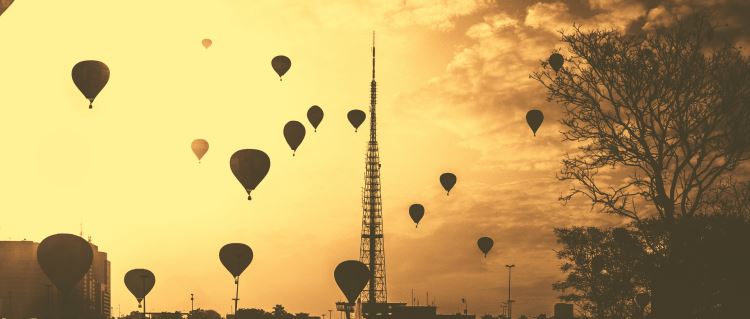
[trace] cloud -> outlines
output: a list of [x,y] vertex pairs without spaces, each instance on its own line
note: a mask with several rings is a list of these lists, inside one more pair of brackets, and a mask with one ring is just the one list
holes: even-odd
[[[418,118],[424,130],[439,130],[457,144],[440,147],[472,154],[462,157],[463,174],[459,176],[458,193],[450,198],[434,197],[424,202],[427,212],[417,236],[397,229],[387,238],[400,244],[389,246],[389,258],[398,262],[391,267],[391,280],[398,282],[402,296],[408,293],[404,286],[424,289],[452,300],[459,300],[465,294],[469,294],[478,313],[493,311],[507,288],[502,280],[505,263],[515,263],[514,276],[519,313],[533,314],[550,311],[556,295],[550,285],[562,276],[552,249],[556,248],[553,228],[574,225],[612,226],[628,222],[622,218],[594,213],[590,203],[580,198],[564,206],[557,200],[571,185],[557,180],[554,175],[560,168],[562,155],[575,149],[570,143],[561,143],[560,107],[545,100],[545,89],[528,77],[553,50],[561,47],[559,29],[569,29],[575,22],[585,29],[604,28],[626,32],[640,29],[648,23],[668,23],[675,13],[685,11],[676,5],[661,5],[648,1],[591,0],[582,7],[572,2],[537,2],[526,4],[524,14],[516,14],[499,5],[490,12],[483,12],[482,19],[466,27],[464,34],[465,42],[457,48],[442,74],[433,78],[416,90],[402,94],[397,101],[398,111],[406,118]],[[525,121],[525,113],[532,108],[543,110],[546,118],[537,136],[533,136]],[[476,241],[481,235],[495,238],[495,247],[486,260],[479,257]],[[602,173],[602,182],[620,183],[624,177],[622,170]],[[459,302],[449,302],[440,305],[453,310]]]
[[599,13],[586,17],[571,11],[569,7],[564,2],[542,3],[540,2],[529,7],[525,22],[526,25],[534,28],[546,30],[550,32],[557,33],[561,31],[570,31],[573,23],[580,25],[585,30],[597,28],[611,29],[621,31],[625,31],[631,24],[646,14],[646,9],[642,4],[630,1],[621,1],[591,0],[589,9]]
[[455,25],[455,19],[472,14],[480,10],[491,7],[493,1],[478,0],[400,0],[387,2],[386,9],[386,13],[393,24],[398,27],[416,25],[443,31],[452,29]]

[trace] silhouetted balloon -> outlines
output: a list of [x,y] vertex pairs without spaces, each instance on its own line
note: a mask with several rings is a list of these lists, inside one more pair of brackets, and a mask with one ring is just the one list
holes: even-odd
[[0,0],[0,15],[2,15],[5,10],[12,4],[14,0]]
[[221,262],[228,271],[235,277],[239,277],[242,273],[249,265],[253,259],[253,251],[248,245],[240,243],[231,243],[225,245],[220,249],[219,256]]
[[143,299],[151,291],[155,284],[155,278],[154,274],[150,271],[146,269],[132,269],[125,274],[124,278],[124,282],[127,288],[134,296],[140,304]]
[[202,44],[206,49],[209,48],[212,44],[212,40],[210,39],[204,39],[202,40]]
[[409,209],[409,214],[413,221],[418,225],[421,219],[423,218],[424,214],[424,209],[423,205],[419,204],[412,204]]
[[457,179],[455,175],[451,173],[444,173],[442,174],[441,174],[439,179],[441,184],[446,191],[448,196],[450,191],[453,188],[456,183]]
[[191,148],[193,152],[196,155],[197,159],[198,157],[199,163],[202,158],[207,152],[209,148],[209,145],[207,141],[203,139],[195,139],[191,144]]
[[46,238],[38,245],[37,252],[37,260],[40,267],[50,280],[61,292],[65,293],[70,292],[73,287],[79,282],[90,269],[93,259],[93,250],[90,244],[81,237],[70,234],[56,234]]
[[645,292],[641,292],[641,293],[636,294],[635,299],[637,305],[642,309],[644,308],[650,303],[650,299],[651,299],[649,294]]
[[307,117],[309,121],[316,131],[318,126],[321,122],[323,118],[324,114],[323,110],[318,106],[316,105],[312,105],[307,112]]
[[337,284],[346,297],[349,303],[352,304],[356,301],[357,297],[368,283],[370,275],[368,267],[361,262],[354,260],[348,260],[341,263],[335,268],[334,277]]
[[306,132],[305,128],[303,124],[297,121],[290,121],[285,125],[283,130],[284,136],[288,144],[293,151],[293,157],[296,153],[296,150],[304,139]]
[[230,168],[235,176],[245,189],[248,194],[248,200],[251,200],[250,192],[254,190],[267,174],[270,168],[270,159],[267,154],[262,151],[254,149],[243,149],[235,152],[230,159]]
[[556,72],[560,70],[562,68],[564,61],[564,59],[562,55],[558,53],[553,53],[548,59],[548,61],[551,66]]
[[110,70],[103,62],[92,60],[78,62],[72,69],[72,77],[74,82],[77,87],[90,102],[89,109],[93,107],[93,102],[96,97],[106,85],[110,76]]
[[288,57],[281,55],[274,57],[271,62],[272,66],[275,71],[279,76],[281,82],[281,77],[290,69],[291,65],[291,61]]
[[529,111],[528,111],[526,115],[526,119],[529,126],[532,130],[535,136],[536,133],[538,129],[541,125],[544,119],[544,115],[543,114],[540,110],[533,109]]
[[352,110],[348,112],[347,117],[349,121],[355,129],[355,133],[356,132],[358,128],[364,121],[366,117],[366,115],[364,111],[360,110]]
[[484,254],[485,258],[486,257],[488,253],[492,248],[494,244],[494,242],[491,238],[487,237],[482,237],[478,239],[477,244],[479,248]]

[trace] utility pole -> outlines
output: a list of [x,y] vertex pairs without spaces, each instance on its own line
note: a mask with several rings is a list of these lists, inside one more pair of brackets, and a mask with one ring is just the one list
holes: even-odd
[[191,299],[190,297],[191,303],[191,313],[194,312],[194,295],[193,293],[189,294],[191,295]]
[[239,297],[238,299],[239,276],[237,276],[236,278],[235,276],[236,294],[234,299],[234,313],[236,319],[238,304]]
[[511,290],[511,278],[512,268],[516,265],[512,264],[510,265],[505,265],[506,268],[508,268],[508,306],[507,304],[508,310],[508,318],[511,319],[512,317],[512,311]]

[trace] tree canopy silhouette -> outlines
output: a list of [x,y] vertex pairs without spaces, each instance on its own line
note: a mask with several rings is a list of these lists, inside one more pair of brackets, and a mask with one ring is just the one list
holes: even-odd
[[676,21],[673,25],[657,30],[631,33],[603,30],[585,31],[578,27],[561,38],[569,50],[563,67],[555,72],[542,60],[542,70],[531,74],[547,91],[549,100],[562,105],[563,139],[576,144],[578,150],[566,155],[558,179],[574,182],[571,191],[560,198],[566,202],[577,196],[585,196],[602,212],[632,219],[631,228],[638,231],[653,267],[644,274],[650,285],[652,314],[657,318],[692,318],[710,313],[723,318],[736,313],[740,304],[731,295],[739,293],[738,287],[750,285],[747,278],[730,267],[718,267],[717,260],[732,264],[726,257],[734,254],[738,264],[747,264],[750,256],[736,245],[746,239],[741,228],[748,224],[737,218],[707,218],[728,207],[715,208],[717,203],[737,206],[741,212],[742,200],[734,204],[726,200],[727,190],[739,185],[721,182],[750,155],[750,59],[725,39],[713,38],[714,29],[707,16],[698,14]]
[[[650,212],[669,222],[681,217],[691,217],[702,208],[704,197],[720,177],[750,157],[750,107],[746,104],[750,97],[750,60],[728,42],[719,43],[712,36],[714,29],[705,16],[697,15],[679,21],[671,27],[655,31],[630,34],[600,30],[585,32],[577,26],[574,32],[561,36],[571,53],[560,72],[551,71],[543,61],[544,69],[530,75],[546,88],[549,100],[563,105],[564,140],[579,143],[578,152],[566,155],[559,179],[578,182],[568,195],[561,197],[566,201],[577,195],[585,195],[604,212],[637,220],[641,217],[635,201],[641,199],[650,204]],[[605,168],[624,169],[627,176],[620,184],[603,179],[600,173]]]
[[[640,318],[640,309],[635,305],[634,296],[640,291],[648,291],[650,287],[647,277],[650,259],[637,235],[624,228],[601,229],[593,227],[574,227],[562,229],[556,229],[555,234],[563,248],[557,252],[557,257],[562,260],[561,270],[566,274],[566,278],[553,284],[553,289],[563,292],[559,299],[574,304],[579,312],[587,317],[604,319],[611,318]],[[594,266],[595,259],[599,259],[602,265]]]

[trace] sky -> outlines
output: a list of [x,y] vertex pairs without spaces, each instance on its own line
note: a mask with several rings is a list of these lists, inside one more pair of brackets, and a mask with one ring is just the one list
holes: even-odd
[[[564,206],[557,198],[571,186],[555,179],[562,156],[574,146],[562,142],[559,107],[545,100],[543,87],[528,77],[553,50],[562,48],[559,32],[577,23],[586,28],[608,28],[627,32],[658,27],[694,10],[711,10],[722,24],[721,35],[749,48],[747,4],[728,0],[578,0],[574,1],[392,0],[242,1],[238,0],[16,1],[0,18],[2,58],[0,62],[0,134],[4,137],[0,176],[1,240],[39,240],[56,233],[82,233],[110,256],[114,313],[137,310],[137,303],[121,282],[127,270],[146,267],[156,274],[156,286],[148,296],[149,311],[189,311],[191,292],[198,307],[229,313],[234,291],[233,280],[218,260],[218,251],[225,243],[240,242],[250,245],[256,256],[240,280],[240,307],[269,308],[282,303],[289,312],[327,313],[343,296],[333,281],[333,270],[340,261],[358,258],[367,121],[357,133],[345,119],[349,109],[368,109],[371,33],[377,32],[378,138],[380,145],[388,301],[410,302],[412,290],[423,305],[428,291],[440,313],[455,313],[465,297],[471,314],[498,314],[507,295],[507,264],[514,264],[512,290],[515,314],[551,314],[557,296],[550,285],[561,278],[553,228],[577,225],[618,225],[624,220],[598,214],[582,199]],[[250,201],[228,167],[230,155],[243,147],[261,149],[270,155],[272,167]],[[91,58],[108,64],[112,76],[91,109],[70,78],[74,63]],[[308,133],[294,158],[281,131],[291,119],[305,123]],[[282,54],[292,59],[291,69],[280,82],[269,64],[272,57]],[[546,118],[535,138],[525,122],[525,113],[532,108],[543,110]],[[304,116],[311,105],[320,105],[326,115],[315,134]],[[189,147],[192,139],[205,138],[211,147],[199,165]],[[457,187],[447,197],[437,179],[445,171],[458,175]],[[408,206],[421,202],[427,213],[417,229],[408,217]],[[491,236],[496,245],[485,259],[476,247],[477,238]],[[206,50],[200,43],[203,38],[211,38],[214,44]]]

